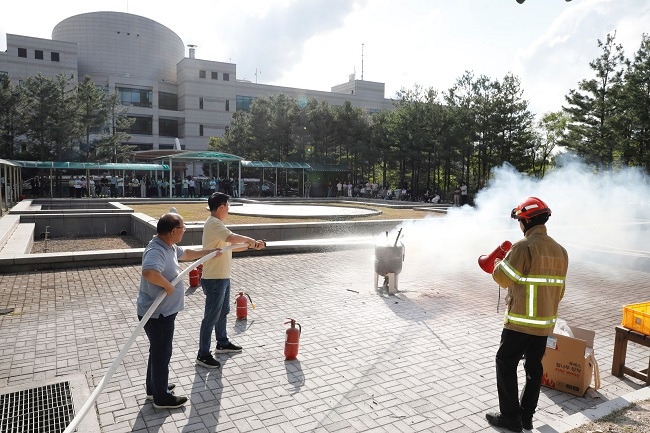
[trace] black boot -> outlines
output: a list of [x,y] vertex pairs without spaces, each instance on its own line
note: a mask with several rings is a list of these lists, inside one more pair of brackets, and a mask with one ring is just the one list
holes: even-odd
[[522,417],[521,421],[523,429],[529,430],[533,430],[534,427],[533,426],[532,416],[530,416],[522,415]]
[[500,413],[496,412],[486,412],[486,418],[491,425],[507,429],[511,431],[519,433],[522,432],[522,423],[521,419],[517,418],[508,418]]

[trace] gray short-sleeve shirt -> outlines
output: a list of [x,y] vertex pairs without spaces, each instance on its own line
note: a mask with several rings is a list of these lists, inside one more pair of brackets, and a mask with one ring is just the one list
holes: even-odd
[[[159,272],[170,282],[174,280],[180,272],[178,260],[185,252],[183,248],[176,245],[170,246],[155,235],[145,249],[143,255],[142,266],[142,270],[154,270]],[[174,292],[170,295],[166,296],[150,317],[157,318],[161,315],[165,317],[178,312],[184,308],[184,285],[181,280],[176,284]],[[137,314],[142,317],[153,303],[158,296],[164,289],[157,285],[153,284],[141,277],[139,292],[137,300]]]

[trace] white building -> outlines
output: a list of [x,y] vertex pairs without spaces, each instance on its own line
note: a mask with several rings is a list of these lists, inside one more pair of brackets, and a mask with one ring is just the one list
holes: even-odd
[[254,98],[282,93],[298,98],[326,100],[330,105],[341,105],[346,101],[372,112],[393,108],[391,101],[384,98],[385,84],[352,79],[347,83],[335,86],[327,92],[259,84],[237,79],[236,64],[216,61],[197,59],[195,47],[189,46],[189,56],[185,57],[185,44],[172,30],[150,19],[132,14],[116,12],[92,12],[69,17],[55,26],[51,40],[7,34],[7,51],[0,54],[0,73],[7,73],[14,84],[39,72],[52,77],[60,73],[71,75],[81,80],[86,75],[92,76],[96,84],[107,87],[110,92],[119,92],[122,103],[129,106],[128,115],[136,119],[130,144],[136,144],[139,150],[173,149],[175,137],[179,138],[183,148],[187,150],[206,150],[210,136],[221,137],[229,124],[234,110],[246,110]]

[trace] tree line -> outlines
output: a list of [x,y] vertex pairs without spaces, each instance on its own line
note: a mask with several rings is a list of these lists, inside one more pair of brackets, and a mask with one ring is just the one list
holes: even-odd
[[127,132],[133,121],[126,116],[126,108],[121,104],[118,93],[109,94],[107,90],[93,82],[92,77],[86,76],[80,83],[71,76],[60,74],[53,78],[45,76],[39,73],[14,86],[7,75],[0,75],[0,156],[7,159],[51,161],[79,161],[116,162],[123,159],[133,147],[127,143],[130,138]]
[[621,45],[615,44],[615,32],[597,43],[603,54],[589,63],[595,77],[581,80],[566,96],[566,105],[554,112],[546,113],[537,120],[530,110],[518,77],[508,74],[499,80],[468,71],[458,78],[452,87],[443,92],[419,86],[399,91],[392,110],[369,113],[348,103],[338,107],[313,99],[303,101],[282,94],[253,100],[249,112],[237,111],[223,138],[210,139],[210,148],[244,156],[250,160],[286,161],[346,165],[351,169],[346,180],[356,184],[368,181],[400,188],[407,184],[415,198],[427,191],[439,191],[447,199],[457,184],[464,183],[474,192],[485,186],[493,169],[507,162],[521,172],[540,178],[553,166],[558,152],[573,151],[598,170],[615,169],[625,166],[638,166],[650,173],[650,39],[646,33],[642,35],[640,47],[632,59],[625,59]]

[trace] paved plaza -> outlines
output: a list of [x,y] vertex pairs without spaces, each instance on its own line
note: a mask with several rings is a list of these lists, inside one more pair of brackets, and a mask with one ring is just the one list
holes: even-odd
[[[498,289],[489,276],[480,271],[473,256],[461,271],[447,272],[443,269],[419,269],[409,264],[408,250],[397,296],[382,295],[373,288],[373,252],[371,248],[318,253],[244,257],[233,260],[233,292],[248,291],[256,306],[246,321],[235,321],[233,306],[227,327],[232,340],[244,347],[243,353],[217,356],[223,365],[218,371],[195,366],[204,297],[200,289],[187,291],[185,310],[178,314],[170,376],[178,395],[188,395],[190,403],[178,410],[156,410],[146,398],[144,385],[148,344],[145,335],[140,335],[89,415],[97,418],[102,432],[303,432],[312,431],[335,432],[491,432],[483,413],[498,408],[494,359],[502,327],[503,307],[497,312]],[[5,274],[0,276],[0,307],[14,307],[15,312],[0,317],[0,389],[33,383],[73,374],[84,374],[90,390],[94,389],[136,326],[135,304],[140,276],[139,265]],[[571,324],[596,330],[595,355],[600,364],[601,388],[580,398],[543,387],[534,426],[539,427],[642,388],[641,380],[610,376],[615,327],[621,320],[621,306],[639,301],[643,290],[647,296],[648,272],[577,261],[570,263],[566,295],[560,306],[560,316]],[[285,362],[283,354],[286,317],[296,318],[303,329],[298,360]],[[628,366],[638,370],[647,367],[648,351],[631,344],[628,348]]]

